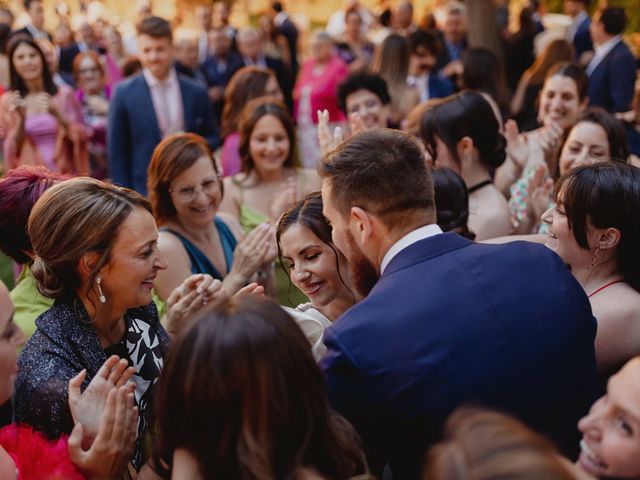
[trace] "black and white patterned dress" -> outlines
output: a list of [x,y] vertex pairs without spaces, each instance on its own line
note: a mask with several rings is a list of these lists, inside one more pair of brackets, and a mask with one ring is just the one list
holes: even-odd
[[82,390],[86,388],[108,357],[113,354],[126,358],[136,371],[133,379],[136,383],[135,398],[140,414],[138,425],[138,435],[132,463],[139,470],[144,460],[142,453],[143,439],[152,423],[154,393],[170,338],[160,323],[155,305],[152,303],[144,307],[128,310],[125,315],[126,333],[121,342],[106,349],[102,348],[95,329],[80,301],[76,298],[66,301],[59,300],[36,320],[37,331],[23,349],[19,359],[19,372],[16,382],[14,398],[14,420],[30,425],[50,438],[57,438],[63,433],[69,434],[74,426],[68,404],[68,381],[83,369],[88,371]]

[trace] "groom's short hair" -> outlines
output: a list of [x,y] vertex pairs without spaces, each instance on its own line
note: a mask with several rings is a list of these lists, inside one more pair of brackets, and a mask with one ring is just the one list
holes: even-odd
[[357,206],[379,217],[390,230],[397,227],[404,228],[413,225],[417,219],[422,220],[426,217],[429,222],[435,223],[435,205],[432,179],[419,146],[412,137],[400,131],[388,129],[374,129],[353,136],[325,156],[318,165],[319,174],[330,183],[333,201],[341,215],[347,215],[351,207]]

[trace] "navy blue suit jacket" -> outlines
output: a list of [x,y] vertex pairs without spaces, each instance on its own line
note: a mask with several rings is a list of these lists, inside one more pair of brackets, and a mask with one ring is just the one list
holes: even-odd
[[589,76],[588,93],[591,106],[599,106],[612,113],[627,111],[631,109],[635,86],[637,61],[625,43],[620,41],[606,56]]
[[286,38],[291,60],[292,79],[295,81],[299,68],[297,54],[298,54],[297,49],[299,32],[295,24],[287,17],[280,26],[276,27],[277,32]]
[[373,472],[379,475],[384,462],[390,462],[394,479],[418,478],[426,447],[439,439],[440,429],[448,414],[461,404],[471,403],[511,412],[536,430],[548,435],[562,447],[578,448],[577,420],[586,413],[597,394],[596,367],[594,345],[596,326],[586,294],[557,255],[543,246],[525,242],[496,245],[476,244],[452,233],[445,233],[419,241],[403,250],[393,259],[369,295],[341,316],[323,335],[328,350],[321,362],[326,378],[331,405],[353,423],[361,434]]
[[441,77],[438,72],[434,72],[429,75],[428,81],[429,93],[429,99],[436,98],[443,98],[449,96],[453,94],[455,89],[453,83],[449,79]]
[[579,59],[582,54],[587,51],[593,51],[593,46],[591,36],[589,28],[590,28],[591,21],[588,17],[578,25],[575,35],[573,39],[573,44],[575,51],[576,55],[576,59]]
[[[133,189],[145,195],[147,190],[147,169],[154,149],[162,139],[151,97],[151,93],[143,75],[140,74],[117,85],[109,110],[108,143],[110,173],[114,183]],[[195,133],[205,138],[212,149],[219,145],[219,137],[214,126],[211,103],[205,89],[192,80],[178,74],[184,112],[185,131]]]
[[242,58],[238,55],[234,53],[230,53],[227,59],[225,71],[221,71],[218,66],[217,58],[213,56],[208,57],[201,67],[207,81],[209,87],[220,86],[225,87],[235,72],[244,66]]

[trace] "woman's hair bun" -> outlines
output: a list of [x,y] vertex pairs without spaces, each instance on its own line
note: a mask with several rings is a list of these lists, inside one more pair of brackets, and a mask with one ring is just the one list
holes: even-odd
[[36,256],[30,268],[35,279],[37,288],[40,293],[46,297],[51,298],[58,298],[64,290],[64,285],[56,272],[40,257]]
[[507,143],[506,139],[502,133],[498,132],[497,135],[495,144],[492,152],[488,152],[486,156],[486,160],[489,166],[493,168],[497,168],[503,164],[506,159],[506,149]]

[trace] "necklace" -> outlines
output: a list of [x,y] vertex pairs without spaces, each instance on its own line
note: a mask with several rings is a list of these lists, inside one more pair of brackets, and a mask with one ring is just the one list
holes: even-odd
[[491,179],[487,179],[485,180],[480,182],[468,188],[468,193],[470,194],[487,186],[493,183]]
[[592,297],[603,290],[617,283],[620,283],[624,281],[621,279],[617,279],[612,281],[611,281],[600,287],[590,294],[588,294],[588,298]]

